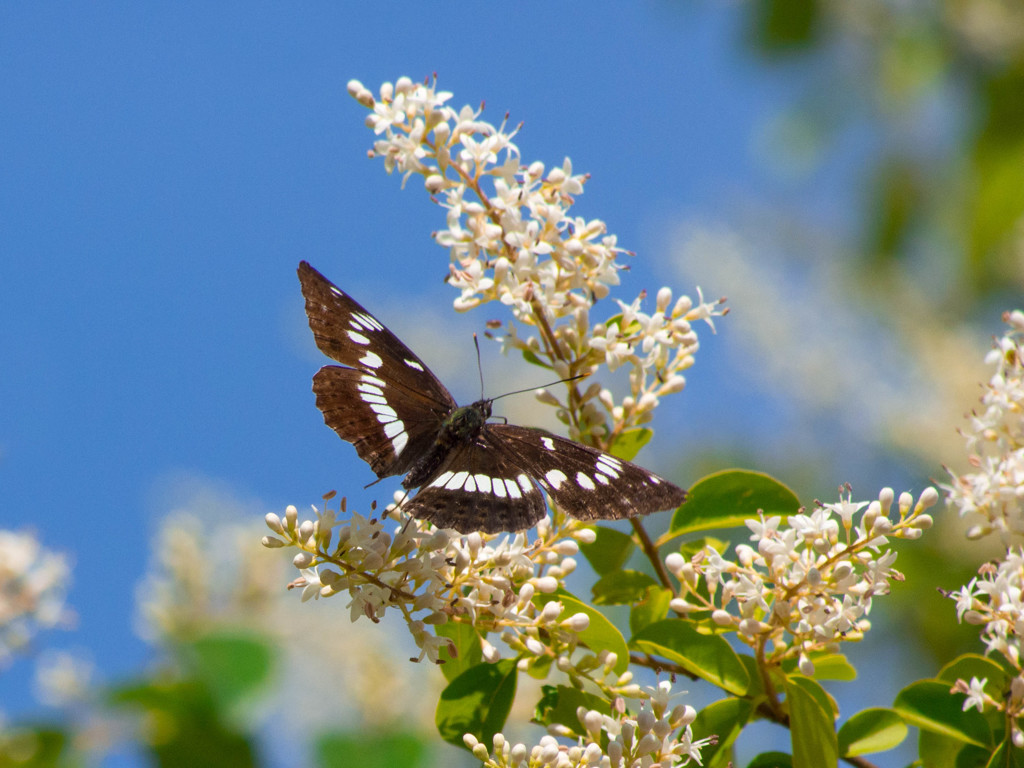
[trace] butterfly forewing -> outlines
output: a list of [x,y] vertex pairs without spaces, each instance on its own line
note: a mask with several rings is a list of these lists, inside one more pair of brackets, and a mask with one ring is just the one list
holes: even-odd
[[451,395],[416,355],[371,314],[307,263],[302,261],[298,271],[310,326],[318,347],[326,354],[346,367],[326,366],[314,377],[314,391],[325,422],[345,440],[354,443],[358,453],[380,478],[403,473],[433,441],[441,421],[457,406]]

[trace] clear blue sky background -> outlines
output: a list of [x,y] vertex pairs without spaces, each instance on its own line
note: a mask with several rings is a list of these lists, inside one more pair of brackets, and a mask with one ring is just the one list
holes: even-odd
[[[757,165],[750,147],[758,129],[798,87],[793,70],[769,71],[746,56],[733,3],[584,3],[393,4],[277,3],[6,3],[0,6],[0,526],[35,529],[46,546],[72,554],[75,566],[70,602],[80,616],[72,645],[88,648],[103,675],[113,679],[143,666],[149,650],[131,631],[133,591],[146,566],[151,534],[170,503],[162,490],[177,476],[196,474],[254,501],[253,516],[293,503],[305,507],[327,489],[370,482],[369,469],[323,425],[310,392],[310,377],[321,363],[306,327],[294,268],[306,258],[399,330],[419,323],[401,312],[404,303],[448,314],[453,292],[442,283],[448,255],[428,237],[444,220],[415,180],[406,189],[365,156],[373,135],[363,126],[364,110],[345,94],[345,82],[356,77],[372,89],[403,74],[419,80],[435,71],[456,105],[486,101],[489,120],[526,121],[517,141],[525,158],[558,165],[566,155],[593,178],[579,202],[580,215],[605,219],[623,246],[637,252],[623,297],[679,279],[664,262],[666,233],[675,216],[719,218],[737,197],[793,194]],[[728,342],[728,321],[705,343],[688,392],[673,405],[691,450],[735,413],[721,407],[735,388],[720,365],[719,345]],[[823,220],[843,226],[848,174],[823,174],[807,201]],[[420,355],[437,362],[453,344],[465,346],[490,312],[450,319],[457,333]],[[16,712],[25,677],[15,669],[0,676],[2,708]],[[448,383],[459,398],[476,396],[476,370]],[[704,286],[714,296],[728,293],[728,286]]]

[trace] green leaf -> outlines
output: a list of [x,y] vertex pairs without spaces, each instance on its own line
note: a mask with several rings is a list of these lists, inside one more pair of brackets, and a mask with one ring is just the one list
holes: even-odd
[[217,766],[221,768],[251,768],[257,764],[255,751],[249,737],[226,722],[225,714],[204,683],[196,681],[167,682],[144,679],[140,682],[117,687],[108,692],[108,700],[114,708],[132,710],[143,715],[156,730],[151,733],[149,747],[153,764],[161,766]]
[[993,752],[989,760],[986,764],[988,768],[1021,768],[1024,764],[1024,751],[1014,746],[1011,740],[1008,738],[1002,741]]
[[194,641],[188,647],[195,670],[221,708],[230,711],[251,702],[268,681],[274,664],[274,649],[262,636],[253,633],[238,631],[210,632]]
[[945,735],[979,747],[989,747],[993,744],[991,731],[984,717],[974,709],[964,712],[962,706],[964,694],[950,694],[950,683],[937,680],[925,680],[916,682],[905,688],[897,695],[893,708],[909,723],[923,729]]
[[751,5],[752,14],[750,36],[753,43],[766,55],[777,55],[784,53],[802,52],[812,47],[821,38],[821,4],[813,0],[803,0],[796,2],[789,0],[758,0]]
[[884,708],[871,708],[857,713],[848,719],[840,729],[838,735],[840,753],[844,758],[889,750],[901,743],[907,737],[908,729],[904,721],[895,711]]
[[710,536],[704,536],[693,539],[689,539],[680,543],[678,551],[687,561],[692,561],[695,556],[709,546],[720,553],[730,546],[730,541],[721,538]]
[[626,461],[633,461],[641,450],[650,440],[653,436],[653,432],[650,428],[638,427],[623,431],[615,439],[611,447],[611,453],[617,457]]
[[562,589],[558,589],[555,593],[538,595],[534,599],[538,605],[542,606],[553,600],[561,601],[564,611],[562,615],[563,619],[580,612],[587,614],[590,620],[589,627],[579,634],[580,641],[595,653],[605,650],[616,653],[617,659],[614,670],[619,674],[625,673],[629,665],[629,650],[622,634],[604,614]]
[[470,732],[481,742],[491,745],[494,734],[502,729],[510,711],[515,696],[517,681],[516,660],[505,659],[492,664],[482,663],[468,669],[449,683],[442,693],[436,709],[435,722],[442,738],[453,745],[464,748],[463,735]]
[[750,762],[747,764],[747,768],[790,768],[794,765],[792,756],[786,753],[778,752],[765,752],[758,755]]
[[430,751],[423,737],[415,733],[390,730],[382,731],[373,730],[369,732],[338,731],[325,734],[317,739],[315,747],[317,758],[317,765],[321,768],[348,768],[353,765],[362,768],[391,768],[395,766],[414,768],[431,764]]
[[449,682],[468,669],[482,662],[482,645],[477,631],[471,624],[459,622],[449,621],[447,623],[435,626],[436,636],[450,639],[454,642],[457,650],[457,656],[451,656],[446,646],[442,645],[438,658],[445,662],[439,665],[442,673]]
[[1004,688],[1011,674],[994,659],[976,654],[963,654],[945,665],[935,678],[949,683],[951,687],[959,678],[969,682],[971,678],[986,679],[997,689]]
[[805,692],[814,697],[820,707],[832,717],[832,730],[834,730],[835,721],[838,716],[839,710],[838,704],[828,692],[814,679],[797,674],[793,674],[783,678],[783,685],[794,684],[800,685]]
[[[993,263],[999,251],[1007,248],[1011,235],[1024,210],[1024,142],[1019,133],[1024,127],[1018,123],[1016,139],[1008,139],[1004,136],[980,138],[976,146],[974,154],[973,180],[975,184],[968,213],[970,265],[979,272],[978,265],[989,265],[990,274],[981,276],[990,279],[999,274]],[[1016,85],[1020,86],[1024,80],[1018,79]],[[1016,99],[1020,101],[1019,90]]]
[[86,764],[81,759],[81,755],[67,749],[73,743],[71,734],[50,724],[18,722],[18,723],[5,722],[4,733],[0,743],[0,768],[69,768]]
[[667,619],[646,626],[631,638],[629,645],[638,651],[662,658],[680,665],[690,672],[733,694],[740,695],[745,694],[750,683],[747,668],[722,636],[700,634],[689,621],[681,619]]
[[542,360],[532,351],[528,349],[522,349],[522,355],[525,361],[529,363],[550,370],[551,366]]
[[732,745],[750,719],[753,709],[753,703],[747,699],[729,698],[717,701],[703,708],[698,714],[691,727],[695,740],[715,734],[719,737],[717,744],[703,748],[701,752],[704,765],[708,768],[717,768],[717,764],[726,765],[731,757]]
[[654,579],[645,573],[633,570],[619,570],[605,575],[592,586],[592,593],[595,605],[631,604],[641,599],[648,587],[656,586]]
[[537,657],[527,657],[524,659],[525,663],[520,665],[519,670],[523,671],[533,678],[540,681],[545,680],[549,677],[554,658],[550,655],[545,654]]
[[980,747],[937,733],[918,729],[918,751],[919,761],[913,765],[927,766],[927,768],[979,768],[986,765],[992,768],[1001,767],[991,762],[992,750]]
[[546,726],[560,723],[578,733],[583,729],[576,712],[581,706],[588,710],[595,710],[607,715],[612,714],[609,702],[602,697],[565,685],[553,686],[547,685],[542,687],[543,694],[536,707],[533,722]]
[[848,661],[845,655],[837,653],[816,655],[812,654],[810,658],[814,665],[814,678],[820,680],[854,681],[857,677],[857,671]]
[[580,543],[580,549],[593,569],[599,576],[619,570],[623,567],[635,549],[635,544],[631,536],[615,529],[596,525],[593,528],[597,537],[593,543]]
[[750,699],[755,701],[764,697],[765,693],[764,684],[756,658],[749,654],[739,654],[739,659],[746,669],[750,683],[745,692],[745,696]]
[[669,608],[669,604],[673,596],[671,591],[658,585],[654,585],[647,588],[641,598],[632,605],[630,612],[629,623],[631,633],[635,634],[648,625],[666,618]]
[[834,725],[834,716],[829,706],[823,706],[822,701],[828,701],[828,695],[815,681],[805,677],[794,675],[787,678],[785,687],[790,719],[793,768],[831,768],[838,765],[838,743]]
[[[857,675],[856,669],[847,661],[845,655],[836,653],[821,653],[809,655],[814,667],[814,678],[818,680],[831,680],[852,681],[856,679]],[[797,671],[798,659],[788,659],[782,666],[787,673],[793,673]]]
[[743,526],[743,520],[758,517],[758,511],[763,509],[765,516],[795,514],[800,505],[797,498],[790,489],[771,477],[761,473],[743,470],[726,470],[707,476],[690,488],[687,500],[673,515],[669,530],[664,539],[688,533],[711,529]]

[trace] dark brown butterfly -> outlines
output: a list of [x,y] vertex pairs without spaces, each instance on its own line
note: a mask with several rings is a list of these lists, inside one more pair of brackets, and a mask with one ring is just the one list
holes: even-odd
[[534,526],[545,514],[544,492],[562,510],[581,520],[624,518],[676,507],[685,501],[686,491],[643,468],[596,449],[537,429],[488,421],[493,401],[487,398],[461,408],[427,366],[375,317],[303,260],[298,272],[310,325],[319,349],[342,366],[324,366],[313,378],[313,389],[326,423],[354,447],[379,478],[405,474],[402,484],[406,490],[419,489],[403,506],[411,515],[460,532],[518,531]]

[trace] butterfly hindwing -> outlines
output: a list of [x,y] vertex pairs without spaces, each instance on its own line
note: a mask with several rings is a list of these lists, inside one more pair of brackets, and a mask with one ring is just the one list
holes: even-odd
[[453,449],[435,475],[424,483],[419,493],[404,506],[415,517],[429,520],[440,527],[491,532],[532,527],[545,513],[541,489],[565,512],[578,519],[620,519],[677,507],[685,500],[685,491],[643,468],[596,449],[539,430],[512,425],[487,424],[474,441]]
[[573,517],[581,520],[626,518],[677,507],[685,500],[686,494],[684,490],[638,465],[620,459],[600,450],[536,429],[512,425],[493,424],[487,426],[491,442],[504,453],[515,456],[519,467],[541,486],[559,508]]
[[485,429],[475,441],[458,446],[452,450],[432,478],[425,482],[416,495],[404,503],[405,511],[417,518],[428,520],[441,528],[453,528],[462,532],[478,530],[488,533],[523,530],[536,524],[545,514],[546,506],[542,492],[530,477],[486,440],[490,433]]
[[[325,365],[313,378],[313,387],[317,405],[325,421],[342,439],[352,443],[360,456],[380,478],[405,473],[432,443],[440,420],[428,403],[418,410],[407,407],[394,408],[393,404],[401,396],[406,404],[405,393],[380,378],[356,369]],[[425,411],[425,418],[416,417]]]

